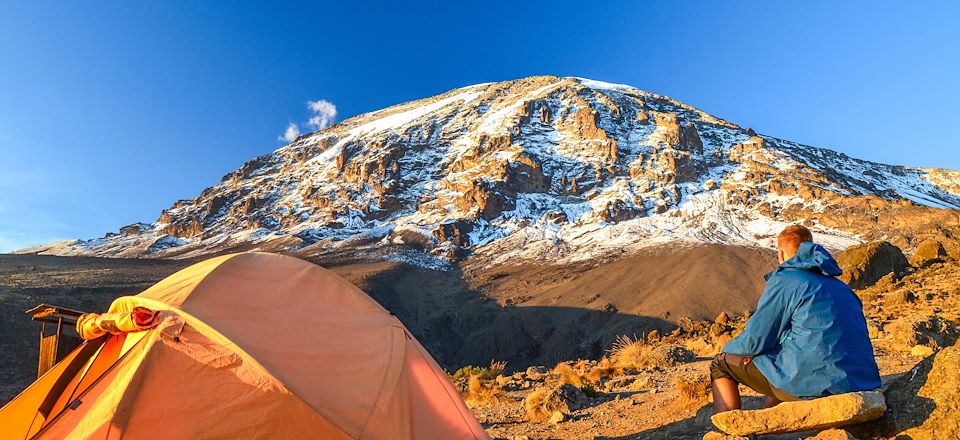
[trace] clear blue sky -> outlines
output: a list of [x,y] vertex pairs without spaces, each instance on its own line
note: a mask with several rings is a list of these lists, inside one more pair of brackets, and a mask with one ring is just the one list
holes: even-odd
[[176,199],[193,197],[250,158],[279,148],[278,137],[291,121],[302,125],[310,116],[306,101],[324,99],[337,105],[339,119],[471,84],[542,74],[585,77],[631,85],[680,100],[764,134],[835,149],[855,157],[895,164],[960,168],[960,154],[954,131],[960,121],[960,9],[957,2],[492,2],[369,3],[349,2],[242,5],[238,2],[37,2],[7,2],[0,10],[0,252],[59,239],[96,237],[135,221],[151,222]]

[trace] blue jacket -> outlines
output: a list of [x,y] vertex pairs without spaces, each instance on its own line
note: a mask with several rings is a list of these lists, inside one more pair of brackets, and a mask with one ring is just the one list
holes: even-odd
[[767,282],[756,311],[749,319],[743,332],[723,347],[725,353],[753,357],[756,366],[772,385],[796,397],[814,397],[880,388],[881,383],[860,300],[848,285],[834,277],[842,273],[836,261],[823,247],[811,242],[802,242],[796,255],[765,276]]

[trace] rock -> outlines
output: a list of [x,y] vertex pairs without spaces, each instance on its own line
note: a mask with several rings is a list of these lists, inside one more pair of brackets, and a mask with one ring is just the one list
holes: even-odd
[[689,123],[681,126],[680,131],[680,146],[687,151],[702,153],[703,149],[703,145],[695,124]]
[[715,318],[714,322],[721,324],[725,324],[723,325],[729,324],[730,320],[729,316],[726,312],[722,312]]
[[843,272],[839,278],[855,289],[861,289],[872,285],[888,274],[892,273],[899,274],[909,268],[909,263],[899,248],[887,242],[869,242],[860,245],[849,247],[838,256],[837,260]]
[[947,253],[941,242],[934,239],[926,239],[917,246],[916,251],[910,260],[910,264],[917,267],[925,267],[934,263],[943,262],[947,255]]
[[925,345],[916,345],[911,349],[910,353],[912,356],[925,357],[932,355],[934,352],[933,348]]
[[714,431],[710,431],[705,434],[702,438],[704,440],[750,440],[746,437],[729,435]]
[[841,429],[830,429],[828,430],[822,431],[813,437],[809,437],[803,440],[859,440],[849,432]]
[[622,200],[617,200],[615,201],[607,202],[603,209],[599,213],[598,215],[601,220],[608,223],[616,223],[642,216],[643,211],[627,204],[627,203]]
[[946,320],[938,316],[922,316],[912,315],[897,319],[884,327],[885,332],[890,336],[892,348],[902,352],[911,352],[916,345],[925,345],[933,347],[940,347],[952,345],[956,340],[960,330],[954,322]]
[[561,411],[557,411],[549,418],[548,423],[553,424],[558,424],[563,422],[569,420],[569,414],[565,413]]
[[124,226],[119,229],[119,233],[122,235],[133,235],[140,234],[151,226],[143,223],[135,223],[130,225]]
[[472,231],[474,225],[470,222],[462,219],[456,219],[439,224],[432,232],[433,236],[442,242],[449,242],[457,246],[469,246],[470,243],[468,234]]
[[916,301],[917,297],[913,292],[905,289],[901,289],[889,293],[884,296],[885,301],[889,304],[899,305],[912,303]]
[[903,438],[926,439],[956,438],[956,433],[960,432],[960,350],[960,346],[951,346],[925,359],[910,371],[891,381],[884,392],[889,409],[882,418],[874,422],[848,428],[853,434],[862,439],[885,438]]
[[661,339],[661,335],[659,331],[655,329],[648,332],[647,337],[647,341],[652,343],[653,342],[657,342]]
[[538,376],[542,375],[547,374],[548,370],[545,366],[532,366],[527,368],[526,373],[527,376]]
[[766,149],[766,142],[763,138],[753,135],[752,137],[745,142],[733,145],[728,149],[728,159],[732,162],[747,162],[753,159],[753,153]]
[[771,434],[826,429],[866,422],[880,418],[887,409],[883,394],[878,391],[849,393],[808,400],[785,402],[773,408],[758,410],[736,410],[719,413],[711,417],[712,422],[723,432],[734,435]]
[[685,346],[678,344],[664,344],[656,347],[646,356],[645,365],[652,365],[662,367],[671,367],[694,360],[695,356],[693,352]]
[[716,337],[721,335],[729,330],[727,326],[718,322],[714,322],[711,326],[709,331],[712,336]]

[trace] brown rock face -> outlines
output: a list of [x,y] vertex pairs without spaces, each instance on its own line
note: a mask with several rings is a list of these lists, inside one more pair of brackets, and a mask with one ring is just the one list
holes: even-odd
[[441,224],[433,231],[433,235],[442,242],[449,242],[455,245],[465,247],[470,245],[468,235],[474,225],[470,222],[460,219],[457,220]]
[[947,257],[947,253],[942,243],[934,239],[926,239],[917,246],[915,254],[911,257],[910,262],[913,266],[920,267],[924,267],[937,262],[942,262]]
[[119,231],[121,234],[125,234],[129,235],[134,234],[139,234],[143,232],[143,230],[140,224],[131,224],[133,225],[128,225],[120,228]]
[[187,238],[196,236],[203,232],[203,226],[197,219],[193,218],[186,221],[174,224],[171,224],[162,229],[163,233],[176,237]]
[[686,124],[682,126],[680,134],[680,145],[684,150],[688,151],[701,153],[703,150],[703,144],[695,125],[693,124]]
[[888,274],[892,273],[898,277],[910,264],[899,248],[887,242],[870,242],[848,248],[836,258],[844,273],[839,278],[855,289],[860,289],[870,286]]
[[496,187],[486,181],[487,180],[478,179],[471,182],[470,188],[457,200],[457,207],[467,212],[474,207],[476,207],[481,217],[488,220],[492,219],[496,217],[507,208],[507,203],[496,190]]
[[925,359],[910,371],[891,382],[884,393],[889,409],[881,419],[871,423],[850,427],[850,431],[859,438],[877,439],[881,438],[942,439],[955,438],[960,431],[960,351],[960,347],[953,346]]
[[509,165],[506,171],[506,189],[513,193],[531,193],[547,191],[550,187],[550,179],[544,175],[542,167],[538,162],[528,155],[521,155],[516,161]]
[[758,410],[736,410],[719,413],[711,417],[711,421],[722,431],[728,434],[744,436],[758,434],[771,434],[826,429],[866,422],[880,418],[888,408],[883,395],[878,391],[871,391],[836,395],[816,399],[782,403],[773,408]]
[[731,162],[743,162],[751,160],[751,154],[762,149],[766,148],[765,139],[753,135],[748,141],[733,145],[729,150],[728,157]]
[[600,213],[599,217],[604,221],[610,223],[614,223],[634,218],[643,213],[642,212],[628,205],[620,199],[614,202],[608,202],[605,207]]

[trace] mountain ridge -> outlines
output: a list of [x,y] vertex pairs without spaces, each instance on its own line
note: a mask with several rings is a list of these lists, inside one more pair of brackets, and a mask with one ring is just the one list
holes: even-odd
[[713,243],[768,247],[779,228],[794,222],[805,222],[828,247],[838,249],[867,240],[887,239],[907,248],[920,236],[943,233],[960,224],[960,171],[896,166],[860,160],[830,150],[763,135],[669,98],[630,87],[580,78],[542,76],[469,86],[349,118],[323,130],[302,136],[285,146],[251,160],[193,199],[177,201],[152,223],[135,223],[99,239],[67,241],[19,251],[44,254],[183,258],[245,247],[317,255],[346,247],[384,248],[384,256],[436,267],[469,255],[495,264],[519,258],[576,261],[668,243]]

